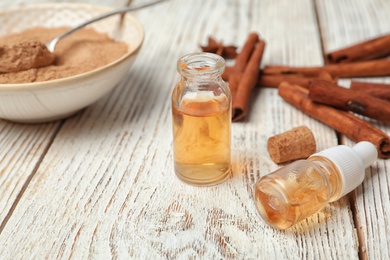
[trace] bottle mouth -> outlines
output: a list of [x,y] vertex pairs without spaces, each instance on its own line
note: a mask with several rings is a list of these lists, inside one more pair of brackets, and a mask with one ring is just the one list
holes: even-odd
[[177,66],[178,71],[181,75],[186,76],[208,76],[212,74],[219,74],[219,75],[223,73],[225,69],[225,60],[220,56],[215,54],[209,53],[195,53],[186,55],[179,59]]

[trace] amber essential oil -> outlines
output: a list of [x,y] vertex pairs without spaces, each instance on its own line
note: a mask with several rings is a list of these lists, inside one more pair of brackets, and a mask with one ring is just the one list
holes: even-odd
[[302,220],[322,209],[330,202],[335,201],[348,193],[361,184],[364,180],[365,168],[369,167],[377,158],[378,154],[375,146],[371,143],[363,141],[358,143],[351,148],[344,145],[329,148],[322,151],[311,156],[306,160],[300,160],[296,161],[260,178],[256,183],[254,189],[255,204],[262,218],[270,225],[280,229],[285,229]]
[[179,178],[186,182],[197,185],[207,185],[219,183],[227,178],[230,173],[230,156],[231,114],[230,103],[227,96],[222,94],[216,96],[213,91],[206,90],[195,93],[189,93],[183,97],[179,105],[172,103],[173,127],[174,161],[174,166],[176,174]]
[[[325,207],[332,198],[340,193],[340,182],[339,175],[336,168],[330,161],[325,158],[318,158],[315,164],[298,161],[278,171],[271,175],[266,175],[261,182],[257,183],[255,190],[255,200],[259,211],[264,220],[270,224],[281,229],[285,229],[315,213]],[[326,168],[326,174],[323,173]]]

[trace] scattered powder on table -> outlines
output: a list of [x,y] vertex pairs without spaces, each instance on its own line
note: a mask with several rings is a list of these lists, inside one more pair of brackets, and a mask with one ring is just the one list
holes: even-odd
[[[6,55],[6,51],[14,51],[15,45],[18,48],[24,44],[33,44],[37,42],[44,43],[48,41],[70,29],[66,27],[56,28],[40,28],[36,27],[17,34],[12,34],[0,37],[0,84],[24,83],[45,81],[67,77],[87,72],[106,65],[125,55],[128,51],[129,47],[124,43],[115,41],[104,34],[96,32],[95,30],[84,28],[74,33],[59,41],[54,52],[55,55],[54,62],[50,62],[51,65],[42,67],[26,69],[11,64],[9,56],[20,58],[20,55]],[[46,55],[48,54],[38,50],[33,55]],[[5,68],[12,72],[1,72],[1,68]],[[14,72],[15,68],[22,70]],[[40,61],[39,57],[34,59]],[[11,65],[11,70],[8,69]]]

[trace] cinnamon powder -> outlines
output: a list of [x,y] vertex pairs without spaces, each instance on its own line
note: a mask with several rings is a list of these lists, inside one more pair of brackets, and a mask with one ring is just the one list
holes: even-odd
[[11,72],[16,72],[33,68],[37,68],[51,65],[54,61],[55,55],[49,51],[43,43],[35,41],[34,42],[26,41],[21,42],[10,46],[6,45],[0,46],[0,73]]
[[[61,40],[57,45],[54,52],[55,58],[52,65],[13,72],[0,73],[0,84],[24,83],[45,81],[63,78],[87,72],[106,65],[118,59],[127,53],[129,47],[124,43],[115,41],[104,34],[99,33],[92,29],[83,28]],[[44,43],[61,34],[70,29],[66,27],[54,28],[40,28],[36,27],[17,34],[8,35],[0,38],[0,46],[10,46],[19,44],[21,42],[40,42]],[[0,67],[3,62],[8,62],[0,58]]]

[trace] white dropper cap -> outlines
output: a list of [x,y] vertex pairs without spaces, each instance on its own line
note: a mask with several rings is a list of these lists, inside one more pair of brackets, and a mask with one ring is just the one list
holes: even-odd
[[372,143],[364,141],[358,143],[354,146],[352,148],[344,145],[341,145],[324,150],[314,155],[322,156],[330,160],[335,164],[339,171],[342,182],[342,189],[339,198],[345,195],[357,187],[363,182],[365,173],[365,169],[377,160],[378,154],[376,147]]

